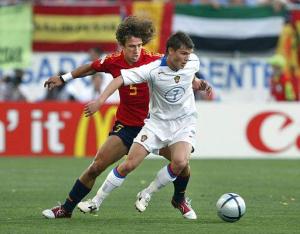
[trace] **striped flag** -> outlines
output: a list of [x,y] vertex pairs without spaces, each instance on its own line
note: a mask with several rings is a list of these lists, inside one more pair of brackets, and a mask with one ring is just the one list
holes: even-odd
[[210,6],[202,6],[198,5],[194,6],[188,5],[176,5],[173,27],[173,31],[181,30],[189,34],[192,38],[197,49],[212,51],[224,51],[260,52],[274,49],[281,31],[284,24],[284,12],[274,12],[273,8],[268,6],[252,7],[242,7],[220,8],[216,9]]
[[99,47],[103,50],[108,51],[114,51],[117,47],[117,42],[115,38],[115,32],[121,20],[120,11],[120,6],[87,6],[83,7],[75,6],[40,6],[38,5],[33,8],[34,15],[33,20],[35,28],[33,36],[33,47],[34,51],[82,51],[94,47]]

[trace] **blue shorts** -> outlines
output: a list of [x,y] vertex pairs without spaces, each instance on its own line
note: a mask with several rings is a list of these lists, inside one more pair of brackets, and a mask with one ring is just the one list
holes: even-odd
[[133,126],[127,126],[118,121],[116,121],[111,132],[109,134],[110,136],[113,135],[120,137],[124,144],[128,149],[129,150],[132,144],[134,139],[138,134],[142,128],[142,125],[141,127]]

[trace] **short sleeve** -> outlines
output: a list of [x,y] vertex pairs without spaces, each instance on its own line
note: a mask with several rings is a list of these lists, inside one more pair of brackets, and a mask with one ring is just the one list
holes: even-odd
[[123,69],[121,70],[121,74],[123,78],[124,84],[124,86],[132,84],[135,84],[147,82],[150,78],[151,80],[150,72],[153,68],[153,66],[155,62],[153,62],[136,68],[128,69]]
[[105,72],[105,65],[106,57],[103,57],[105,58],[95,60],[92,62],[91,67],[98,72]]

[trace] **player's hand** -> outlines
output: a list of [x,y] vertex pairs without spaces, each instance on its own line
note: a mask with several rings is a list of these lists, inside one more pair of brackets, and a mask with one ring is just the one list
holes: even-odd
[[205,91],[207,96],[210,97],[212,94],[212,88],[208,83],[208,82],[204,80],[200,80],[199,86],[199,90],[201,91]]
[[59,76],[52,76],[54,77],[50,77],[46,82],[45,80],[44,87],[45,88],[49,89],[47,90],[52,90],[53,88],[58,87],[64,84],[60,78]]
[[98,111],[101,105],[98,101],[92,101],[88,103],[87,103],[84,108],[84,111],[85,117],[89,117],[93,115],[94,113]]

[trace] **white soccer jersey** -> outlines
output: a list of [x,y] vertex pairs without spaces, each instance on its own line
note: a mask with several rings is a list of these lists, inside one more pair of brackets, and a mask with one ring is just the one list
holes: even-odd
[[164,57],[146,65],[126,70],[120,70],[124,81],[124,85],[127,85],[148,82],[151,96],[150,101],[150,117],[159,120],[175,120],[188,117],[193,115],[196,116],[195,100],[192,87],[192,82],[194,78],[194,74],[199,70],[200,63],[198,58],[195,54],[191,54],[189,60],[183,69],[176,71],[171,70],[167,65],[166,61],[166,57]]

